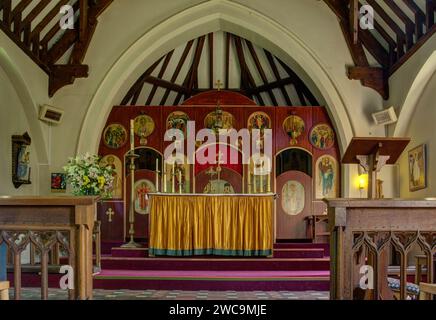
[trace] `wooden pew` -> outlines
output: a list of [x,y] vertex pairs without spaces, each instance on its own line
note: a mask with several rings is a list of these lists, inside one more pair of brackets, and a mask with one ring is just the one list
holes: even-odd
[[0,283],[0,300],[9,300],[9,282],[5,281],[1,282]]
[[[40,253],[41,291],[42,300],[48,299],[48,277],[50,262],[50,251],[57,251],[60,246],[68,253],[68,265],[72,267],[74,272],[74,289],[69,289],[69,298],[83,300],[92,299],[93,267],[92,244],[93,240],[94,224],[96,213],[96,197],[0,197],[0,235],[2,242],[6,244],[12,257],[13,273],[14,299],[19,301],[21,294],[21,274],[22,270],[21,255],[31,242]],[[52,258],[52,262],[59,260],[57,252]]]

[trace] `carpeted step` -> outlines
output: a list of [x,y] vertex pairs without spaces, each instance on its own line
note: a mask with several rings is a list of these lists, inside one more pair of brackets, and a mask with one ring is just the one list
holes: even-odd
[[329,271],[261,271],[257,272],[249,271],[186,271],[182,272],[178,271],[137,271],[115,270],[104,270],[99,275],[94,276],[94,287],[100,289],[106,289],[113,290],[120,289],[143,290],[149,289],[154,290],[181,290],[244,291],[253,291],[257,290],[268,291],[305,291],[309,290],[326,291],[329,289]]
[[239,270],[265,271],[274,270],[288,270],[292,271],[299,270],[329,270],[329,258],[266,258],[262,259],[258,258],[248,258],[244,259],[238,258],[170,258],[135,258],[113,257],[102,257],[102,269],[113,270],[211,270],[224,271]]
[[[274,258],[320,258],[324,257],[325,251],[323,248],[282,248],[274,250]],[[145,258],[149,256],[148,248],[140,248],[128,249],[116,247],[117,248],[112,248],[112,257],[138,258]],[[194,258],[212,258],[211,256],[195,256]],[[218,256],[213,256],[213,258],[218,259],[221,258]]]

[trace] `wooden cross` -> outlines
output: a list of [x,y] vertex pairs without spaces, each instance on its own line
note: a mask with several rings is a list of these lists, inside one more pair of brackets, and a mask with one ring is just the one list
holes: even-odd
[[106,215],[108,216],[108,222],[111,223],[112,221],[112,217],[115,213],[112,208],[110,208],[106,211]]

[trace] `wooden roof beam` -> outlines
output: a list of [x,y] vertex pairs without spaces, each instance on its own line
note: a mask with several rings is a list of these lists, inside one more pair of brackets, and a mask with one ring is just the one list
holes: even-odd
[[414,13],[415,19],[415,32],[417,39],[417,40],[422,37],[424,31],[423,30],[424,25],[425,27],[426,16],[424,12],[421,9],[415,2],[414,0],[402,0],[403,3]]
[[[406,42],[409,50],[412,47],[414,43],[413,35],[414,36],[416,28],[415,24],[403,11],[393,0],[385,0],[386,5],[394,12],[405,25],[406,31]],[[418,36],[416,39],[418,40]]]
[[408,48],[409,48],[414,45],[413,44],[413,40],[411,43],[409,37],[407,43],[406,42],[406,35],[404,32],[396,23],[386,12],[375,0],[366,0],[368,4],[372,6],[375,11],[385,22],[389,27],[392,31],[393,30],[397,37],[397,50],[398,58],[400,58],[403,54],[404,56],[405,50],[404,46],[406,43]]
[[[194,41],[195,40],[190,40],[186,45],[176,68],[170,81],[171,83],[175,83],[179,74],[188,55],[193,45]],[[160,105],[165,105],[167,99],[171,91],[170,89],[167,89],[164,94],[161,100]]]
[[[171,50],[165,57],[165,59],[160,70],[157,78],[158,80],[162,79],[170,61],[172,56],[174,52],[174,50]],[[146,105],[150,105],[153,99],[159,85],[158,84],[154,84],[152,89],[149,95],[145,104]],[[147,82],[151,83],[148,79],[152,78],[149,76],[146,81]],[[136,104],[136,102],[132,103],[135,104]],[[164,87],[163,85],[160,86]]]
[[[255,63],[258,72],[265,86],[266,85],[268,84],[268,80],[266,75],[263,69],[257,54],[251,42],[247,40],[245,40],[246,43],[250,53]],[[272,91],[272,89],[269,89],[265,91],[267,91],[271,100],[271,101],[274,106],[278,106],[277,100],[276,99]]]
[[[267,58],[269,64],[276,80],[279,82],[282,80],[280,76],[280,74],[276,65],[274,59],[273,55],[268,51],[264,48],[264,52]],[[286,89],[284,84],[281,84],[277,87],[281,89],[280,90],[286,102],[286,104],[290,106],[293,105],[288,93]]]

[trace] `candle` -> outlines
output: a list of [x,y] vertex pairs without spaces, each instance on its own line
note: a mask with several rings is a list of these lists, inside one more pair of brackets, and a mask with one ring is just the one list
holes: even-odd
[[156,158],[156,192],[159,192],[159,160],[160,159]]
[[176,192],[175,187],[175,160],[172,167],[172,188],[171,192],[174,193]]
[[253,193],[256,194],[257,192],[257,185],[256,180],[256,176],[254,173],[253,178]]
[[182,194],[182,173],[180,169],[179,172],[179,193]]
[[135,141],[134,134],[134,121],[132,118],[130,121],[130,138],[131,148],[129,149],[134,150]]
[[263,193],[264,191],[264,186],[263,179],[264,177],[262,173],[260,176],[260,193]]
[[272,175],[268,174],[267,179],[267,192],[270,193],[271,193],[271,176]]
[[166,193],[167,191],[167,180],[166,167],[166,163],[164,160],[163,171],[163,192]]

